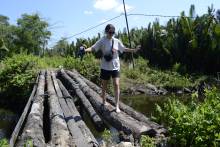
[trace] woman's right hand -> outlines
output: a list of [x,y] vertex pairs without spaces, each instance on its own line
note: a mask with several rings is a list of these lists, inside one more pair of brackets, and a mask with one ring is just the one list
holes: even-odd
[[141,45],[139,45],[135,48],[135,52],[136,52],[141,49]]

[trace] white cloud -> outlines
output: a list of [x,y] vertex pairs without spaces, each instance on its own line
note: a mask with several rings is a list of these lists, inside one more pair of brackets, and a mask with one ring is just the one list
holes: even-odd
[[[120,13],[124,12],[124,8],[122,3],[119,2],[119,0],[95,0],[94,7],[94,8],[105,11],[113,10],[114,11]],[[134,7],[126,4],[126,10],[128,11],[134,9]]]
[[84,11],[84,14],[88,15],[92,15],[93,13],[93,11],[86,11],[88,10]]

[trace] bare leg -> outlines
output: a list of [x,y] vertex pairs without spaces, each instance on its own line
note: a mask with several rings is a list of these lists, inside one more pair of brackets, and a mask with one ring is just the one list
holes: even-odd
[[115,95],[116,105],[116,112],[119,113],[120,111],[119,104],[120,90],[119,84],[120,78],[113,78],[114,91]]
[[102,84],[102,92],[101,96],[103,100],[103,104],[106,105],[107,104],[106,101],[106,96],[105,98],[107,86],[108,82],[108,80],[101,80]]

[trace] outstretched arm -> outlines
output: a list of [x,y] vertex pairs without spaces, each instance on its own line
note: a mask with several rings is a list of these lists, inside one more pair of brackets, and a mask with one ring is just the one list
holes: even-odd
[[85,52],[91,52],[92,51],[92,47],[90,47],[86,49],[85,48]]
[[141,46],[140,45],[135,48],[136,49],[130,48],[125,48],[124,52],[132,52],[133,53],[138,51],[139,49],[140,51]]

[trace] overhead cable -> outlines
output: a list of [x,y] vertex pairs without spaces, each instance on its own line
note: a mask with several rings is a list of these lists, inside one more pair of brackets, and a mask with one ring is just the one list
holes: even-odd
[[[108,20],[103,22],[99,24],[88,28],[81,32],[80,32],[68,37],[65,37],[65,39],[69,39],[82,34],[89,31],[94,29],[104,24],[120,17],[125,14],[123,13],[121,13],[121,14]],[[193,18],[195,17],[180,16],[163,15],[148,14],[134,13],[133,14],[129,14],[126,16],[139,16],[154,17],[162,17],[177,18],[184,17],[189,18]]]
[[88,28],[81,32],[80,32],[68,37],[66,37],[66,39],[70,39],[71,38],[79,35],[89,31],[98,27],[108,22],[118,18],[122,16],[124,14],[121,14],[117,16],[110,19],[99,24]]

